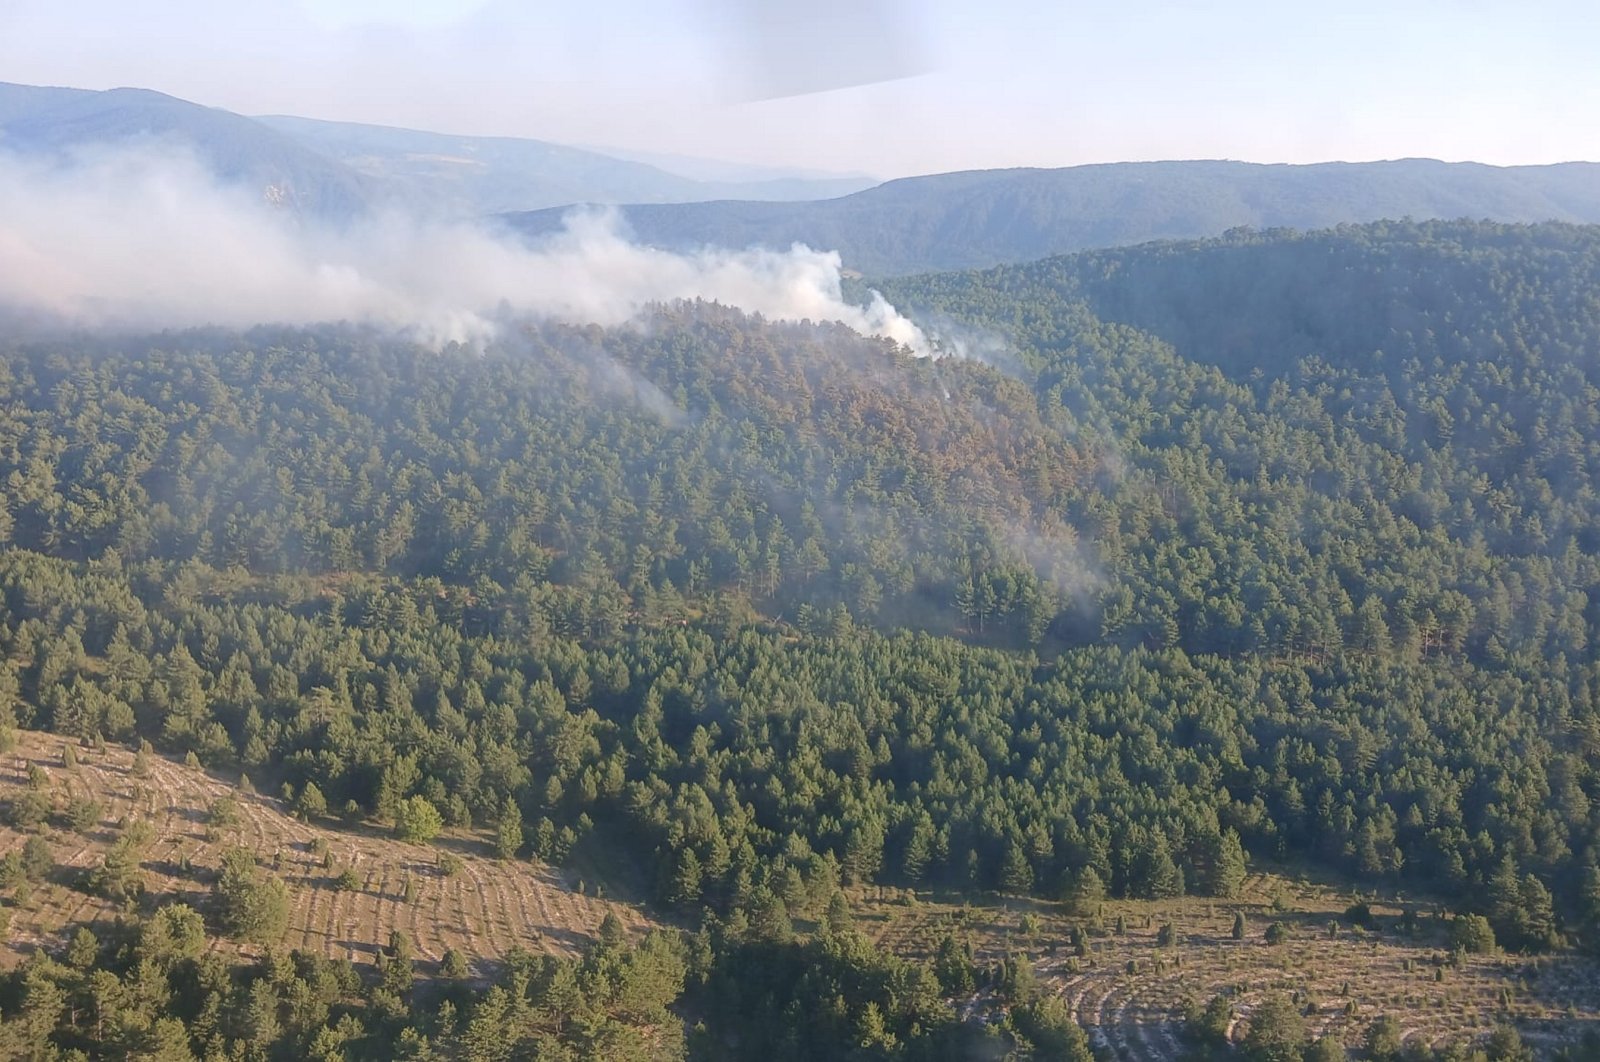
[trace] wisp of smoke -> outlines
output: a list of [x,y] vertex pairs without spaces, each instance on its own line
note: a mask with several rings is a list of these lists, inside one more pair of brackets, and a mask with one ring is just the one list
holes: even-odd
[[640,246],[620,235],[613,216],[597,212],[574,213],[564,231],[533,247],[475,225],[428,223],[392,214],[336,227],[307,222],[270,206],[260,191],[220,184],[191,157],[157,142],[78,155],[64,163],[0,156],[0,311],[14,317],[87,328],[155,328],[353,321],[403,329],[430,343],[486,341],[508,313],[606,325],[623,323],[648,304],[694,299],[718,302],[778,320],[839,321],[865,334],[882,336],[925,356],[931,350],[921,330],[876,294],[864,308],[842,298],[839,255],[797,245],[784,252],[766,250],[671,252]]
[[913,308],[919,323],[934,350],[940,355],[981,362],[1012,376],[1023,376],[1022,366],[1010,343],[999,333],[956,318],[946,313],[922,308]]

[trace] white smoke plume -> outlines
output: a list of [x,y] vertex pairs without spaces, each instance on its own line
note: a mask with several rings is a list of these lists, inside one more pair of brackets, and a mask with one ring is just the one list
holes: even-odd
[[486,340],[505,316],[523,314],[611,326],[628,320],[647,304],[700,298],[780,320],[837,321],[926,355],[931,349],[922,331],[877,295],[866,308],[847,303],[841,295],[839,255],[798,245],[785,252],[758,250],[675,253],[635,245],[619,234],[613,218],[599,213],[574,214],[563,232],[533,246],[474,225],[427,223],[395,215],[333,227],[297,219],[270,205],[261,191],[218,184],[193,158],[156,142],[51,161],[0,156],[0,311],[37,321],[89,328],[160,328],[208,325],[302,324],[345,321],[400,328],[430,342]]

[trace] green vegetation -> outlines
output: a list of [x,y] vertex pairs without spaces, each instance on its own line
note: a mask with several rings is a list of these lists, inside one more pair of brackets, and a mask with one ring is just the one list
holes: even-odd
[[[861,192],[815,202],[777,203],[728,202],[650,203],[620,209],[629,229],[650,245],[676,247],[787,247],[796,242],[839,251],[845,266],[875,277],[981,267],[1103,247],[1119,247],[1153,240],[1213,237],[1242,226],[1315,228],[1383,218],[1491,218],[1503,221],[1600,221],[1595,164],[1498,168],[1410,159],[1384,162],[1284,166],[1220,161],[1177,161],[1089,165],[1060,169],[982,170],[899,179]],[[507,215],[508,223],[530,236],[560,231],[566,208]]]
[[[1429,892],[1461,911],[1459,950],[1533,952],[1600,942],[1600,662],[1600,307],[1600,229],[1386,224],[1312,235],[1240,234],[1207,245],[1134,248],[976,274],[902,280],[892,296],[1008,342],[1008,373],[975,362],[913,361],[834,326],[773,325],[713,306],[665,306],[637,329],[530,326],[488,353],[424,350],[350,331],[185,334],[142,345],[86,341],[12,346],[0,366],[0,725],[144,742],[282,793],[303,819],[373,819],[409,842],[481,827],[494,854],[563,863],[622,852],[652,898],[710,934],[635,951],[615,940],[568,970],[603,1027],[648,1055],[662,1015],[731,1015],[681,1038],[711,1056],[734,1041],[782,1057],[922,1057],[952,1042],[949,988],[979,981],[957,938],[927,968],[854,938],[840,887],[917,886],[1061,899],[1085,919],[1107,898],[1237,897],[1252,856],[1353,869],[1362,885]],[[282,885],[242,849],[216,882],[217,925],[267,946],[282,932]],[[570,1051],[597,1050],[544,994],[556,968],[523,968],[471,1007]],[[1011,958],[988,981],[1014,998],[1005,1050],[1077,1051],[1049,1003],[1032,1000],[1030,962]],[[7,790],[6,821],[25,831],[92,822],[41,777]],[[94,887],[138,913],[141,841],[131,829],[93,873]],[[616,967],[679,964],[639,1008],[614,993]],[[1249,1051],[1272,1058],[1320,1048],[1270,1022]],[[397,949],[369,1006],[414,990]],[[1288,954],[1315,936],[1280,920],[1256,924]],[[408,1026],[413,1037],[468,1036],[458,1027]],[[67,983],[53,969],[34,977],[40,994]]]
[[220,925],[228,935],[262,944],[273,944],[282,936],[288,917],[287,895],[282,881],[257,868],[255,853],[247,848],[236,848],[225,854],[222,870],[215,887],[215,904]]
[[418,843],[425,843],[434,839],[443,828],[443,820],[438,811],[425,797],[414,795],[400,801],[395,811],[396,833],[400,839]]

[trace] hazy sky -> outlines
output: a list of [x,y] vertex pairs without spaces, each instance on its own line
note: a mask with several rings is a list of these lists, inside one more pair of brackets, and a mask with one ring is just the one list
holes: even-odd
[[478,134],[495,134],[889,176],[964,168],[1198,157],[1295,162],[1424,156],[1505,164],[1600,158],[1600,5],[1593,0],[1221,0],[1157,3],[1146,0],[810,0],[662,0],[614,3],[445,0],[0,0],[0,80],[97,88],[134,84],[247,113],[289,113]]

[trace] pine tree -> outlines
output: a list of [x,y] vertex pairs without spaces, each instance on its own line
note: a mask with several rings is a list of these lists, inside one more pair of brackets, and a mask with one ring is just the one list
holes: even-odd
[[1252,1062],[1301,1062],[1303,1051],[1307,1041],[1305,1022],[1298,1007],[1284,994],[1276,993],[1269,996],[1252,1011],[1243,1045],[1245,1056]]
[[750,919],[751,931],[758,939],[774,943],[787,943],[793,939],[793,928],[788,911],[782,899],[763,886],[757,890]]
[[1497,936],[1513,946],[1520,946],[1523,937],[1522,898],[1522,881],[1511,855],[1507,854],[1500,861],[1486,884],[1486,896],[1489,920],[1493,923]]
[[946,996],[964,996],[970,993],[975,985],[975,971],[970,950],[957,941],[953,934],[947,932],[939,943],[933,963],[933,970]]
[[1092,866],[1086,866],[1070,879],[1062,897],[1071,913],[1079,917],[1086,917],[1092,914],[1104,900],[1106,895],[1106,888],[1100,876]]
[[409,936],[399,929],[391,930],[388,947],[380,955],[382,962],[380,977],[384,989],[398,996],[404,996],[410,992],[414,982],[413,949]]
[[1522,914],[1522,928],[1524,947],[1537,950],[1549,950],[1560,946],[1551,893],[1537,877],[1530,873],[1524,876],[1520,891],[1520,903]]
[[65,957],[67,964],[77,970],[86,971],[95,964],[99,951],[99,941],[91,930],[85,927],[79,927],[72,937]]
[[424,797],[417,795],[399,801],[395,816],[397,837],[415,843],[426,843],[434,839],[443,828],[443,819],[435,806]]
[[934,833],[932,821],[924,814],[918,817],[912,828],[901,858],[901,872],[905,880],[913,884],[920,883],[925,877],[932,852]]
[[233,937],[261,943],[272,943],[282,936],[288,921],[288,895],[281,880],[258,871],[255,855],[249,848],[230,849],[224,856],[222,871],[213,890],[223,928]]
[[117,841],[103,857],[101,866],[91,874],[90,883],[95,892],[115,901],[119,901],[136,897],[143,892],[145,882],[136,845],[126,836]]
[[853,917],[849,903],[842,891],[836,889],[830,897],[824,919],[824,924],[830,933],[839,934],[853,928]]
[[849,832],[841,865],[847,883],[862,883],[870,880],[879,870],[882,862],[883,832],[875,823],[868,822],[854,827]]
[[1579,924],[1583,937],[1583,944],[1591,953],[1600,952],[1600,868],[1591,864],[1584,869],[1579,892],[1578,904]]
[[1489,921],[1481,915],[1465,914],[1458,917],[1452,922],[1450,936],[1452,947],[1468,954],[1492,954],[1496,947],[1495,935]]
[[312,781],[307,781],[300,791],[294,803],[294,815],[304,822],[311,822],[325,818],[328,813],[328,805],[322,790]]
[[677,855],[672,875],[668,885],[666,898],[668,903],[681,908],[692,908],[700,903],[702,894],[702,870],[700,861],[692,847],[684,846]]
[[1132,870],[1133,894],[1146,899],[1162,899],[1182,896],[1184,892],[1183,875],[1173,859],[1165,835],[1159,830],[1152,830],[1146,842],[1136,853]]
[[1230,829],[1222,832],[1216,839],[1211,855],[1211,872],[1209,884],[1209,895],[1221,898],[1233,898],[1239,895],[1247,874],[1246,858],[1238,834]]
[[1002,860],[1000,880],[1001,889],[1005,892],[1018,895],[1024,895],[1031,891],[1034,879],[1033,870],[1022,848],[1014,840],[1007,844]]
[[441,961],[439,972],[442,977],[453,980],[465,979],[470,973],[470,967],[463,953],[457,949],[451,947],[445,953]]
[[497,857],[502,860],[512,860],[523,845],[522,813],[519,806],[512,798],[507,797],[502,805],[496,829],[495,849]]

